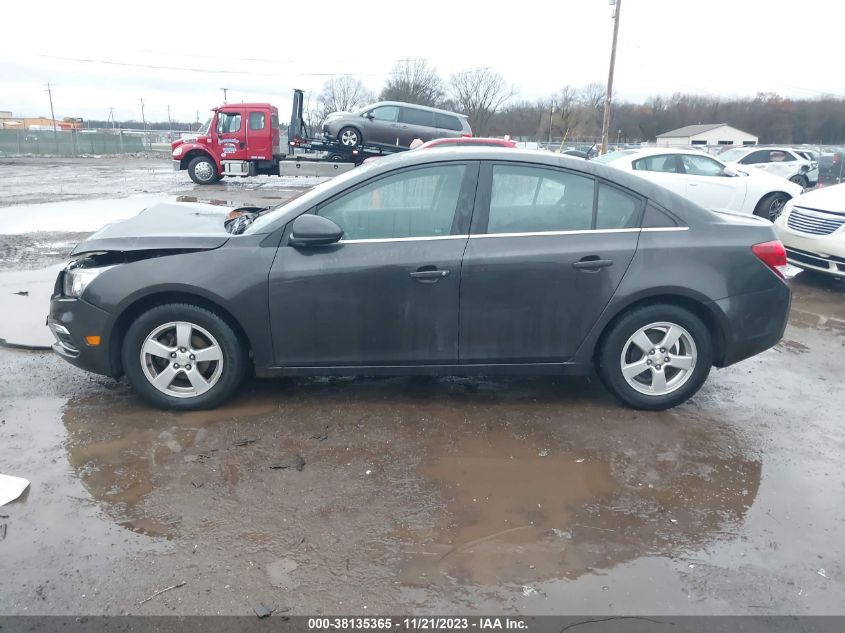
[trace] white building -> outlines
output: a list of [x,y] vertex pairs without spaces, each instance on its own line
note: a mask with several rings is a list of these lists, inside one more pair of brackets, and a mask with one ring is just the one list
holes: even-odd
[[661,146],[680,146],[701,145],[705,146],[726,145],[757,145],[758,137],[739,130],[726,124],[700,124],[687,126],[661,134],[656,137],[656,145]]

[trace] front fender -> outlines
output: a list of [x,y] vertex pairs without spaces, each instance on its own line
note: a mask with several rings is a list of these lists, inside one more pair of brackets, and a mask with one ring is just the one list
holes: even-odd
[[221,164],[217,156],[212,153],[207,145],[195,142],[186,142],[172,150],[171,156],[174,161],[179,161],[181,165],[181,169],[187,169],[187,159],[202,154],[214,160],[219,170],[221,169]]

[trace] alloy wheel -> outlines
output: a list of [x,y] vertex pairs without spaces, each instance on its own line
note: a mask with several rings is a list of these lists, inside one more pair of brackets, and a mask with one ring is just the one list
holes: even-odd
[[696,366],[697,352],[693,338],[687,330],[679,325],[669,322],[655,322],[638,329],[627,341],[623,347],[620,360],[622,374],[627,383],[635,390],[646,395],[660,396],[668,394],[680,388],[690,379]]
[[158,390],[167,395],[179,398],[189,398],[198,396],[210,390],[220,378],[224,365],[223,352],[217,340],[208,330],[189,322],[178,321],[164,324],[154,329],[145,339],[140,354],[140,361],[145,377]]

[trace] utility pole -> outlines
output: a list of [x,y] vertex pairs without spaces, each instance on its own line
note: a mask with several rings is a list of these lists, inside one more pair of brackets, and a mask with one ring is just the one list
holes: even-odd
[[227,98],[228,88],[224,88],[226,87],[220,89],[223,91],[223,95],[224,99],[223,98],[224,104],[227,103]]
[[172,144],[173,141],[173,136],[172,123],[170,109],[169,103],[167,106],[168,119],[169,131],[169,139]]
[[548,143],[551,147],[552,137],[552,133],[553,115],[555,111],[555,103],[553,100],[550,107],[550,117],[549,128]]
[[47,86],[47,90],[49,99],[51,115],[52,125],[54,133],[54,140],[56,148],[56,153],[59,153],[57,129],[52,98],[51,85],[48,81]]
[[141,109],[142,119],[142,125],[144,133],[144,138],[146,142],[146,138],[147,134],[146,135],[147,127],[145,117],[144,106],[144,102],[143,98],[140,98]]
[[609,0],[610,4],[615,6],[613,36],[608,79],[604,109],[602,132],[600,155],[604,155],[607,151],[610,122],[612,93],[616,54],[618,33],[622,0]]

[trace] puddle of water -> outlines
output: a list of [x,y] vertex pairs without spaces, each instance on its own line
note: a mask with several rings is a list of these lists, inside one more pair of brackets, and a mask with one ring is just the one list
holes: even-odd
[[400,577],[403,583],[412,585],[436,583],[444,574],[465,583],[498,584],[530,577],[556,577],[566,565],[571,535],[565,530],[571,523],[573,510],[579,505],[619,490],[621,486],[612,479],[609,464],[585,460],[569,453],[554,451],[498,433],[459,442],[422,472],[440,483],[450,498],[445,522],[430,533],[406,533],[419,547],[417,554],[404,565]]

